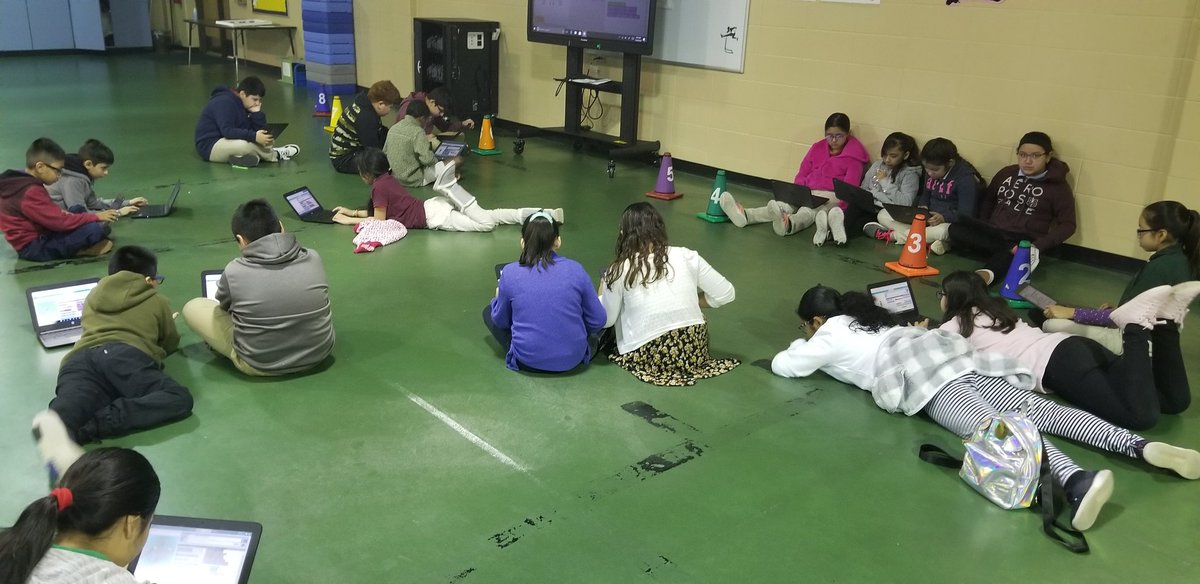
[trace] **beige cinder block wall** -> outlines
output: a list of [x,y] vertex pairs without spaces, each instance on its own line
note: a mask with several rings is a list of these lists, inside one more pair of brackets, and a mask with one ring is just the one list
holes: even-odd
[[[1049,132],[1061,157],[1071,165],[1081,227],[1071,243],[1142,258],[1133,238],[1137,211],[1149,201],[1172,197],[1200,207],[1200,79],[1196,75],[1198,0],[1006,0],[1000,3],[968,0],[947,7],[944,0],[883,0],[879,6],[793,0],[752,0],[744,75],[651,62],[645,64],[640,120],[642,137],[657,139],[679,158],[762,177],[791,179],[808,145],[822,135],[824,118],[833,111],[846,111],[872,154],[889,131],[902,130],[924,141],[937,136],[949,137],[986,177],[1015,160],[1016,141],[1027,130]],[[412,86],[411,17],[473,17],[501,22],[500,117],[534,125],[562,125],[562,97],[554,97],[555,81],[564,71],[565,49],[525,41],[526,0],[355,0],[359,83],[390,77],[404,91]],[[618,99],[605,95],[609,110],[598,128],[615,134],[619,118]],[[601,75],[620,77],[619,61],[608,55]]]

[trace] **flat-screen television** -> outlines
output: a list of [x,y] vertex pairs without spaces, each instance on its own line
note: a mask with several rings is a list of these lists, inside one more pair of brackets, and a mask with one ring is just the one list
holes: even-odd
[[652,54],[657,0],[529,0],[528,19],[528,41],[645,55]]

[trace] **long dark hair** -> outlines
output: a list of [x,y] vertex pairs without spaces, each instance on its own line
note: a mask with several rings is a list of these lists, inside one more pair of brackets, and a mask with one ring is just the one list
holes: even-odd
[[620,229],[616,244],[616,257],[606,270],[603,279],[609,290],[619,278],[627,263],[628,269],[625,276],[625,285],[631,288],[637,284],[647,285],[666,276],[668,268],[668,240],[664,221],[660,213],[649,203],[639,202],[630,205],[625,209],[621,218]]
[[921,162],[920,156],[915,139],[911,136],[902,132],[893,132],[886,137],[881,148],[880,155],[885,156],[888,151],[893,149],[897,149],[908,154],[900,164],[891,170],[890,176],[893,181],[904,167],[920,166]]
[[520,266],[533,267],[539,265],[543,267],[548,267],[554,264],[553,256],[555,243],[560,233],[559,225],[553,218],[548,216],[549,212],[542,210],[532,214],[525,219],[522,229],[523,246],[519,262]]
[[986,328],[1006,334],[1014,330],[1020,318],[1004,301],[989,294],[983,281],[976,273],[967,271],[955,271],[946,276],[942,283],[942,289],[946,302],[945,321],[958,320],[961,336],[968,337],[975,331],[975,311],[992,319],[994,323]]
[[59,482],[59,486],[71,490],[74,503],[59,513],[57,499],[50,495],[39,498],[25,508],[12,527],[0,533],[0,584],[22,584],[28,580],[35,567],[49,549],[57,533],[75,532],[98,537],[124,517],[133,515],[144,518],[147,526],[157,506],[160,494],[160,482],[149,461],[135,451],[122,448],[99,448],[85,454],[72,464]]
[[832,288],[818,284],[806,291],[802,297],[795,313],[807,322],[818,316],[825,318],[844,315],[853,318],[851,329],[874,333],[897,325],[895,318],[885,309],[877,305],[870,296],[862,292],[852,291],[843,294]]
[[381,149],[373,147],[369,147],[360,151],[354,158],[356,170],[362,176],[370,177],[373,180],[381,176],[391,172],[390,164],[385,153]]
[[1142,213],[1142,217],[1150,229],[1164,229],[1179,244],[1188,260],[1192,278],[1200,280],[1200,212],[1190,209],[1176,201],[1159,201],[1146,206]]

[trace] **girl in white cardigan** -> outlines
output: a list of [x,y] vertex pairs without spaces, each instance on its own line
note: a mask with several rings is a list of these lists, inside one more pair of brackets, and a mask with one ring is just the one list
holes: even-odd
[[[772,360],[772,372],[785,377],[806,377],[819,369],[841,381],[871,392],[879,408],[912,416],[922,411],[943,427],[964,438],[999,411],[1015,411],[1025,406],[1027,416],[1043,434],[1060,436],[1139,459],[1189,479],[1200,479],[1200,452],[1154,442],[1081,411],[1054,402],[1029,391],[1034,384],[1030,371],[1001,355],[975,352],[963,337],[946,331],[927,331],[920,327],[897,327],[888,311],[876,306],[869,296],[855,291],[844,294],[819,285],[805,292],[797,311],[808,339],[798,339]],[[1089,471],[1081,468],[1049,440],[1043,442],[1054,480],[1064,488],[1072,511],[1072,527],[1081,531],[1091,527],[1113,489],[1113,476],[1110,470]]]
[[617,351],[610,359],[643,381],[662,386],[692,386],[697,379],[713,377],[730,371],[741,363],[734,359],[714,359],[709,356],[708,330],[700,308],[715,308],[733,301],[736,295],[733,285],[707,263],[697,252],[686,248],[668,246],[666,230],[662,216],[649,203],[635,203],[624,210],[616,247],[618,255],[602,276],[600,299],[607,313],[606,327],[615,327]]

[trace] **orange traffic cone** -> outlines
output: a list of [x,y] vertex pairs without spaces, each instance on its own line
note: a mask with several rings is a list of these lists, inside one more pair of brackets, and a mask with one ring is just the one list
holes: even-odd
[[492,127],[492,119],[494,116],[489,114],[484,116],[482,120],[480,137],[477,149],[472,147],[471,151],[476,154],[486,156],[502,154],[502,151],[496,148]]
[[897,262],[887,262],[883,265],[888,269],[908,277],[930,276],[940,274],[939,270],[928,265],[927,261],[928,247],[925,236],[926,230],[926,216],[922,213],[918,213],[914,218],[907,241]]
[[326,132],[333,133],[342,115],[342,104],[339,96],[334,96],[333,99],[329,125],[323,128]]

